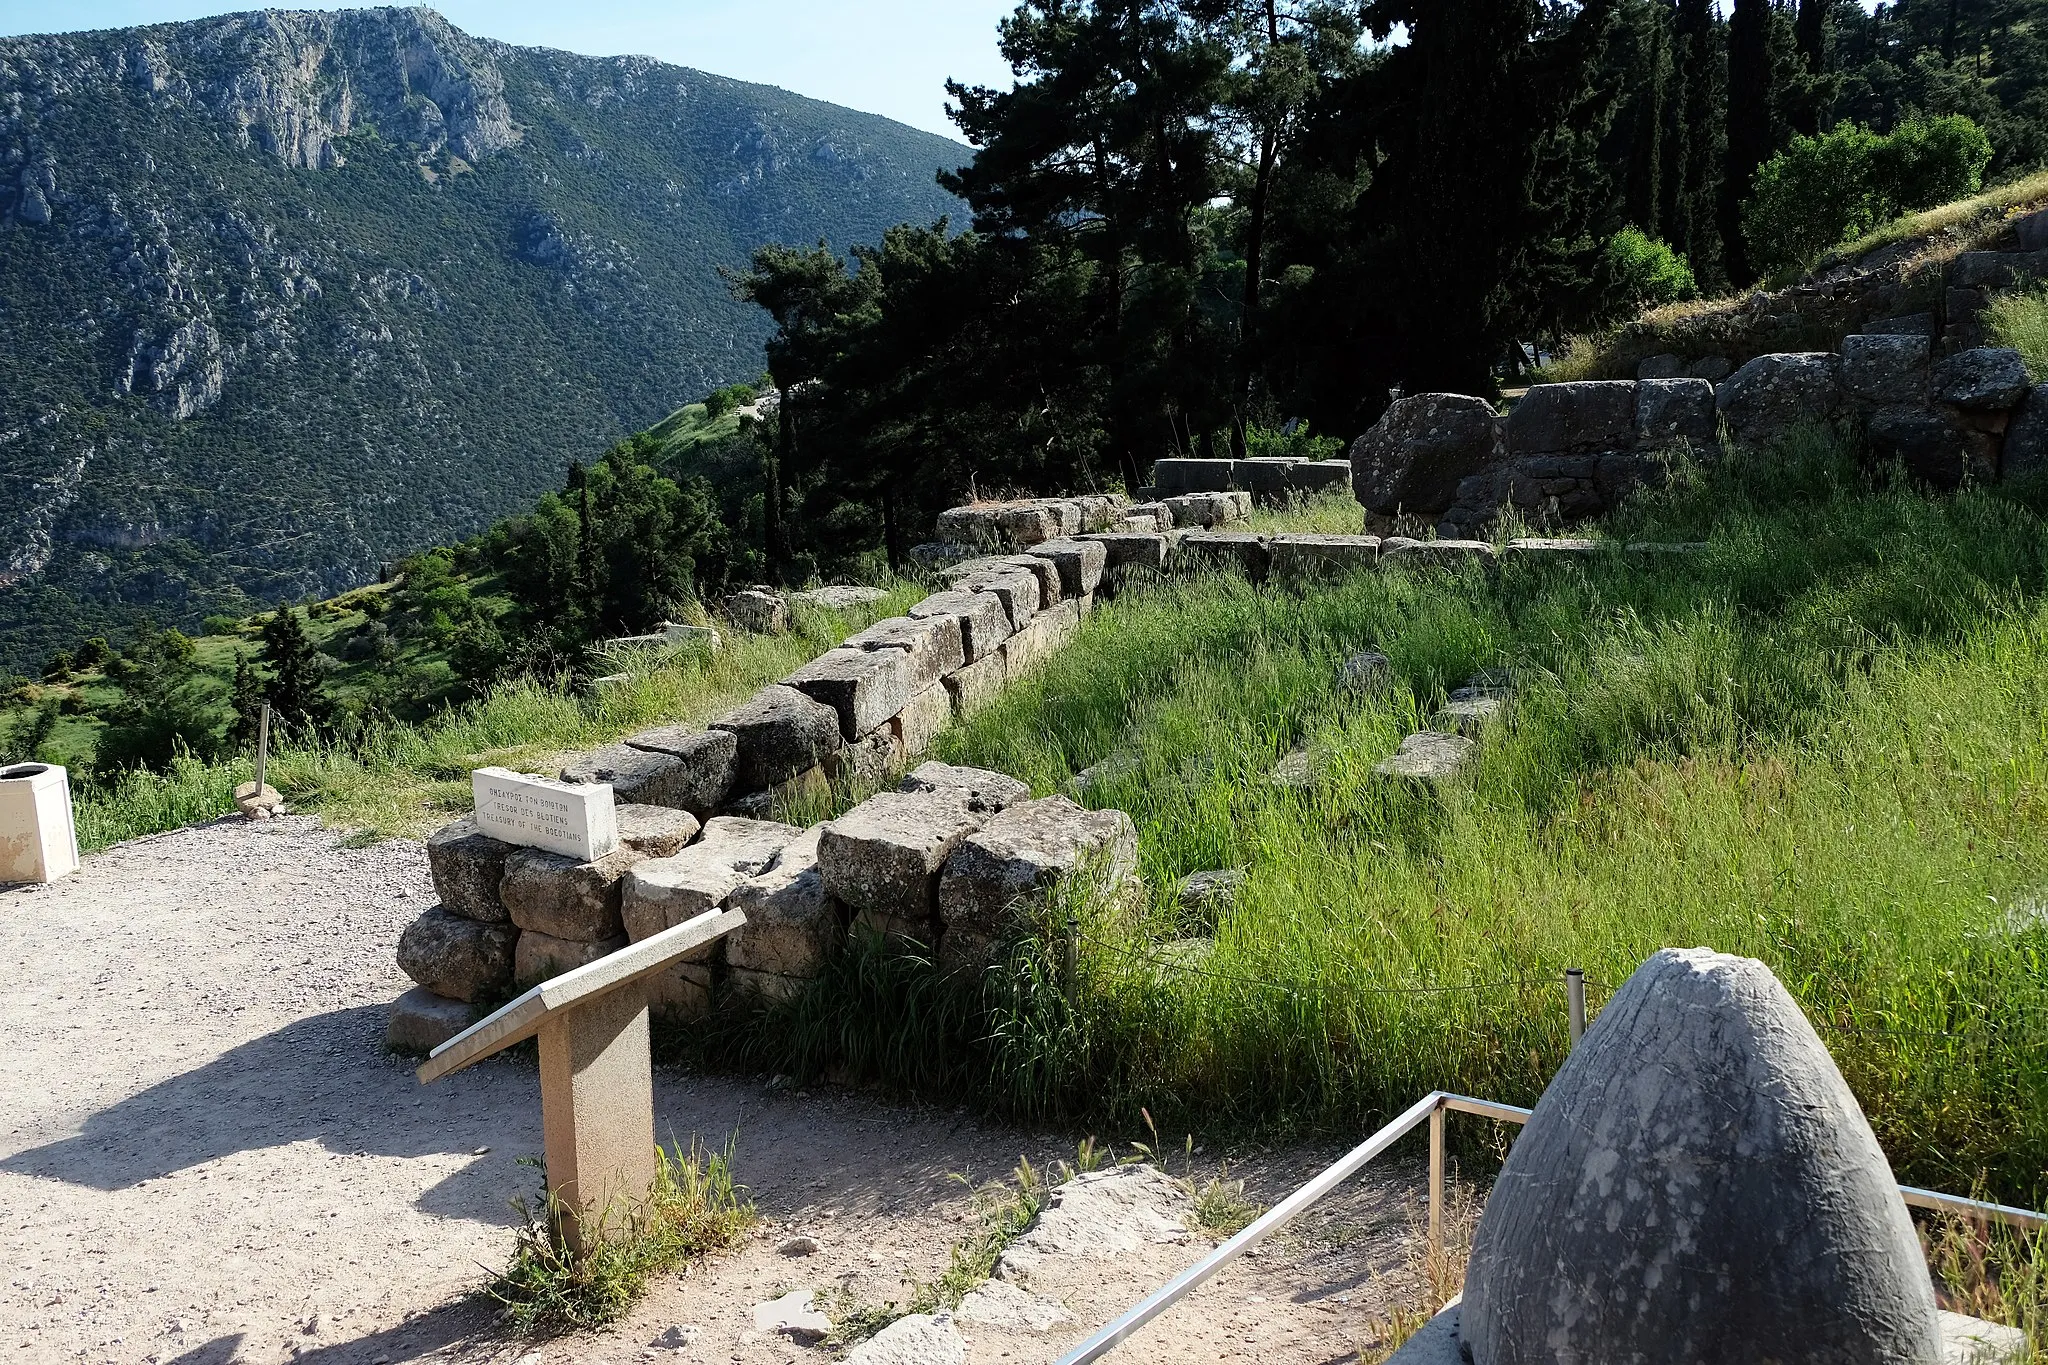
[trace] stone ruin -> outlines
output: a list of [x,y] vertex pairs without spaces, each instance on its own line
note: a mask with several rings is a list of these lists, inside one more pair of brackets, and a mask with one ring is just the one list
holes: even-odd
[[1393,1358],[1400,1365],[1731,1365],[1912,1365],[2008,1359],[2018,1332],[1938,1312],[1929,1271],[1890,1167],[1849,1087],[1795,1001],[1764,964],[1703,949],[1666,949],[1652,956],[1614,996],[1547,1090],[1509,1154],[1480,1218],[1460,1303],[1446,1310]]

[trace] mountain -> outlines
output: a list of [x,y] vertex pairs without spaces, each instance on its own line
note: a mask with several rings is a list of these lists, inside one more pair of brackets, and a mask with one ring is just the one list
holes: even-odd
[[959,208],[933,175],[968,159],[966,147],[882,118],[638,57],[595,59],[474,39],[426,8],[262,13],[113,31],[0,40],[0,525],[0,669],[30,669],[52,650],[150,615],[166,625],[347,589],[405,550],[470,534],[561,480],[563,469],[720,385],[759,374],[766,316],[730,300],[719,274],[764,242],[856,244],[903,220],[930,222]]

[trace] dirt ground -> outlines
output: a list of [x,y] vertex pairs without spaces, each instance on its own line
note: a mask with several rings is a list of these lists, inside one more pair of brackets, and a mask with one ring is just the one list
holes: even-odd
[[[657,1130],[663,1140],[737,1146],[736,1170],[764,1215],[748,1244],[656,1289],[615,1331],[538,1343],[503,1340],[477,1287],[506,1258],[517,1222],[511,1201],[537,1192],[538,1088],[530,1063],[501,1058],[426,1088],[382,1046],[385,1007],[408,985],[391,960],[399,930],[433,900],[422,847],[402,840],[357,848],[309,818],[222,822],[113,848],[55,887],[0,890],[0,1037],[0,1274],[0,1364],[67,1361],[199,1365],[437,1361],[542,1365],[568,1361],[823,1362],[835,1353],[754,1331],[752,1305],[801,1287],[847,1302],[907,1301],[911,1282],[934,1278],[973,1217],[966,1183],[1004,1176],[1022,1155],[1044,1169],[1073,1152],[1075,1135],[1027,1134],[866,1094],[667,1072],[657,1075]],[[1378,1170],[1188,1299],[1111,1359],[1196,1362],[1230,1358],[1321,1365],[1355,1358],[1392,1301],[1410,1301],[1420,1174],[1411,1163]],[[1210,1243],[1200,1237],[1111,1261],[1063,1297],[1076,1322],[1045,1336],[968,1331],[971,1361],[1048,1362],[1198,1257]],[[1198,1179],[1225,1161],[1261,1204],[1277,1200],[1335,1154],[1304,1150],[1197,1156]],[[815,1255],[786,1257],[777,1248],[799,1233],[819,1242]]]

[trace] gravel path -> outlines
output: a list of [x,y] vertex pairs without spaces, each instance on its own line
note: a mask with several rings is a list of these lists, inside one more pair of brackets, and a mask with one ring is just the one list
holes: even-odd
[[[737,1252],[658,1287],[616,1332],[536,1345],[500,1341],[476,1287],[511,1247],[514,1198],[534,1195],[540,1138],[536,1075],[520,1058],[500,1058],[425,1089],[381,1046],[385,1007],[408,985],[391,961],[399,930],[433,900],[423,849],[409,840],[356,847],[309,818],[224,821],[110,849],[55,887],[0,890],[0,961],[12,978],[0,1001],[0,1224],[0,1364],[67,1361],[202,1365],[281,1362],[520,1361],[822,1362],[830,1356],[752,1331],[750,1306],[792,1288],[835,1290],[867,1303],[907,1298],[906,1281],[935,1277],[970,1216],[967,1188],[954,1176],[1001,1177],[1024,1155],[1045,1169],[1073,1140],[1029,1135],[844,1091],[791,1092],[740,1079],[659,1074],[656,1123],[663,1139],[738,1142],[738,1171],[765,1214],[760,1234]],[[1348,1359],[1393,1290],[1407,1290],[1416,1172],[1398,1167],[1322,1210],[1313,1227],[1220,1278],[1130,1351],[1130,1359],[1326,1362]],[[1205,1249],[1201,1240],[1115,1262],[1069,1304],[1082,1321],[1056,1340],[990,1347],[988,1360],[1051,1360],[1083,1330],[1125,1308]],[[1232,1164],[1270,1202],[1330,1155],[1302,1150]],[[794,1229],[817,1238],[821,1251],[796,1260],[775,1251]],[[693,1328],[681,1350],[655,1348],[678,1325]]]

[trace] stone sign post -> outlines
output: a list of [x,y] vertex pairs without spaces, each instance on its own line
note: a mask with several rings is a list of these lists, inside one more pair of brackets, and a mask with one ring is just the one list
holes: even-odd
[[435,1049],[417,1072],[424,1085],[527,1039],[538,1037],[546,1175],[559,1232],[575,1254],[583,1253],[587,1236],[616,1237],[646,1201],[656,1171],[646,981],[688,953],[746,924],[744,913],[714,909],[539,985]]
[[512,844],[536,847],[591,863],[616,849],[618,841],[614,795],[610,784],[576,784],[515,773],[502,768],[483,768],[472,771],[476,826],[480,833]]

